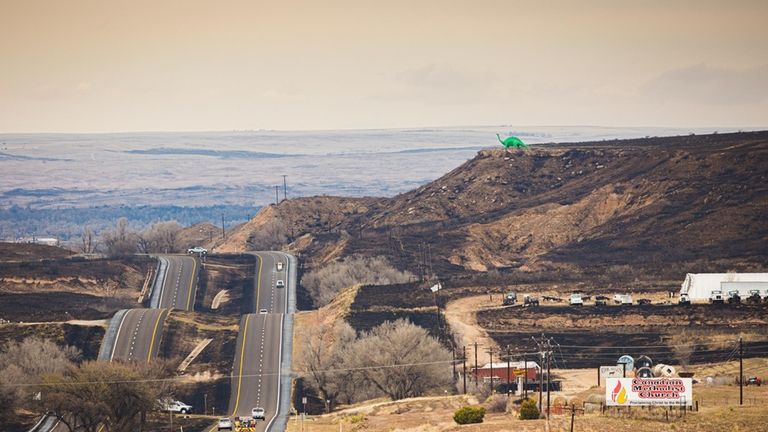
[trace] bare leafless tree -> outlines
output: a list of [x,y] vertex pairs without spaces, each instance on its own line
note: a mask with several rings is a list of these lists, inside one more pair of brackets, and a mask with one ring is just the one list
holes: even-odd
[[365,379],[390,398],[396,400],[423,395],[433,390],[449,388],[452,384],[451,355],[436,339],[430,336],[424,328],[417,326],[406,320],[398,320],[393,322],[385,322],[359,338],[347,355],[349,361],[364,375]]
[[94,239],[94,235],[92,231],[89,227],[85,227],[82,232],[81,237],[80,251],[85,254],[91,254],[95,252],[95,247],[96,245]]
[[127,218],[120,218],[117,222],[114,230],[107,230],[102,235],[103,243],[107,254],[111,256],[125,256],[133,254],[137,251],[137,244],[136,233],[129,229],[129,223]]
[[407,282],[415,277],[407,272],[402,272],[391,266],[387,259],[381,256],[375,257],[366,257],[355,255],[347,258],[340,262],[334,262],[316,270],[306,273],[301,280],[302,286],[307,289],[316,306],[322,306],[332,301],[339,292],[344,289],[356,284],[383,285]]
[[8,399],[10,404],[3,406],[5,412],[12,411],[17,404],[27,408],[34,390],[30,385],[40,383],[44,375],[61,372],[71,365],[80,358],[80,351],[76,348],[68,346],[64,347],[58,345],[52,341],[35,337],[31,337],[19,342],[11,342],[5,345],[0,353],[0,399]]
[[288,226],[280,219],[274,218],[263,225],[248,238],[247,245],[250,250],[280,250],[287,244],[289,239],[288,231]]
[[109,424],[109,431],[122,432],[141,430],[147,413],[157,408],[157,400],[168,395],[168,387],[161,378],[167,377],[169,372],[161,361],[148,364],[107,362],[95,362],[91,361],[77,366],[70,366],[64,372],[45,376],[43,382],[44,386],[47,390],[46,402],[60,422],[71,431],[97,432],[103,424]]
[[343,370],[346,360],[346,352],[356,339],[356,335],[353,329],[344,321],[328,323],[318,314],[313,324],[306,331],[301,334],[300,339],[303,350],[298,362],[305,375],[307,383],[316,390],[327,404],[326,409],[330,411],[336,403],[337,399],[342,392],[350,393],[352,389],[346,388],[345,383],[350,373]]
[[146,232],[145,236],[149,238],[149,242],[154,248],[153,252],[157,252],[168,253],[177,252],[181,249],[179,237],[182,227],[177,221],[173,220],[174,221],[168,221],[158,222],[152,225]]

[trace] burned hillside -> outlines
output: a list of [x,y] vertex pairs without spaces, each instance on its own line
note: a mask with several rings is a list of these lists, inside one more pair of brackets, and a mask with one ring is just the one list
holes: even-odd
[[530,150],[489,149],[444,176],[413,191],[390,198],[355,198],[315,197],[292,199],[265,208],[253,219],[230,234],[226,243],[215,245],[218,250],[245,250],[262,229],[279,221],[293,251],[309,257],[308,267],[354,254],[387,256],[398,267],[421,275],[427,265],[444,277],[492,269],[525,271],[563,269],[569,271],[627,265],[670,275],[681,268],[740,269],[763,268],[768,256],[768,226],[760,221],[768,220],[768,131],[576,143],[539,145]]

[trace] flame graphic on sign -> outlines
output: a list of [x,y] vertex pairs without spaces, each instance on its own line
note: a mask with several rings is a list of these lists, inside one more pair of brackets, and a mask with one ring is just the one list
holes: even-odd
[[627,394],[620,381],[618,381],[617,384],[613,390],[611,396],[613,401],[619,404],[625,404],[627,400]]

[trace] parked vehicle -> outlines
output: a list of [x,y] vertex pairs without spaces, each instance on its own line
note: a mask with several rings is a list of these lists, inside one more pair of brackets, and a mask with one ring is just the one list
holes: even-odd
[[527,294],[524,297],[523,307],[538,307],[539,305],[539,299],[536,297],[531,296]]
[[741,303],[741,297],[738,290],[733,290],[728,292],[728,297],[727,302],[730,304],[736,304]]
[[227,430],[232,431],[233,429],[233,425],[232,421],[228,418],[222,418],[218,420],[218,424],[217,429],[218,431]]
[[762,382],[762,381],[760,378],[756,377],[751,377],[746,380],[745,385],[750,386],[748,385],[752,385],[761,386]]
[[163,411],[168,411],[176,413],[184,414],[191,413],[193,407],[180,401],[174,400],[160,400],[159,402],[161,406]]
[[722,304],[724,303],[724,299],[723,294],[721,290],[712,290],[710,293],[709,302],[712,304]]
[[583,301],[582,294],[580,293],[572,293],[569,300],[569,304],[573,306],[582,306],[584,302]]
[[691,303],[689,294],[685,293],[681,293],[683,294],[680,294],[679,301],[678,303],[681,305],[690,305]]
[[515,291],[509,291],[505,296],[503,300],[503,305],[513,305],[515,304],[517,299],[517,295]]
[[605,296],[600,295],[595,297],[595,306],[606,306],[608,302],[609,298]]
[[649,305],[653,302],[649,299],[638,299],[637,302],[638,305]]
[[632,305],[633,301],[631,295],[627,294],[615,294],[614,297],[614,302],[619,305]]
[[747,299],[746,298],[747,302],[759,304],[762,300],[759,290],[755,289],[749,291],[749,295]]

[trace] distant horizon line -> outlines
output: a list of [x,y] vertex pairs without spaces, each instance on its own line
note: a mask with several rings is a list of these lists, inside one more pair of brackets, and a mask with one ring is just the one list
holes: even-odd
[[593,124],[523,124],[514,126],[509,124],[488,124],[484,125],[431,126],[351,128],[327,129],[279,129],[271,128],[237,129],[184,130],[133,130],[111,131],[75,131],[65,132],[59,131],[37,132],[0,132],[0,136],[21,135],[107,135],[130,134],[162,134],[185,133],[199,134],[206,133],[242,133],[265,132],[288,133],[337,132],[386,131],[433,129],[456,129],[489,128],[497,127],[502,128],[543,128],[547,127],[554,128],[560,127],[565,128],[590,127],[608,129],[665,129],[688,130],[714,130],[718,132],[720,128],[725,130],[752,131],[768,130],[768,125],[758,126],[664,126],[660,125],[650,126],[612,126]]

